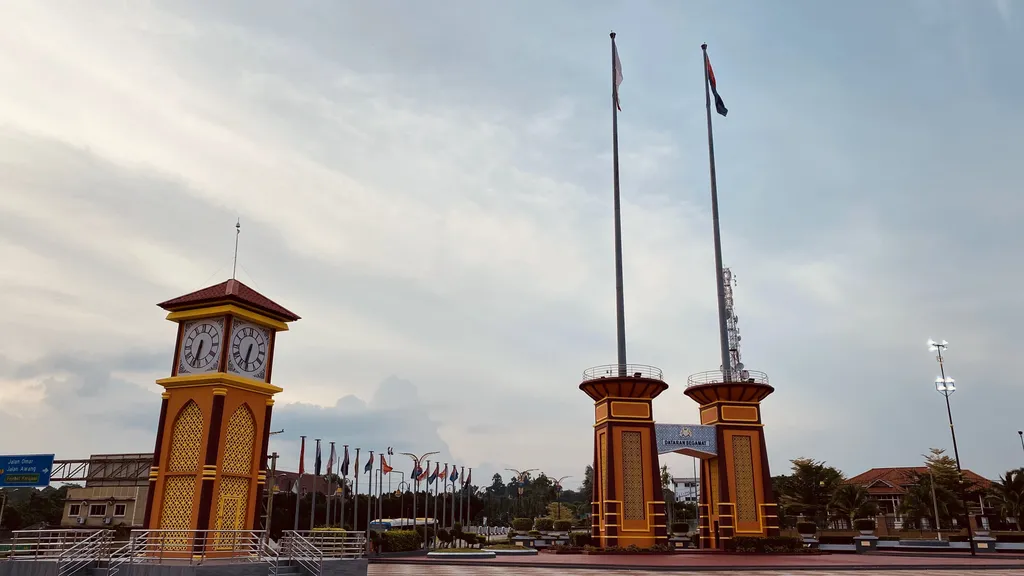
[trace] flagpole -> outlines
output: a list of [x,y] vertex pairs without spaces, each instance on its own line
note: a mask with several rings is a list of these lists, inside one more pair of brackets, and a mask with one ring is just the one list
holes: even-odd
[[710,173],[713,228],[718,306],[723,380],[727,382],[732,381],[732,371],[727,329],[727,314],[725,300],[725,288],[724,281],[717,187],[716,167],[714,149],[709,71],[707,51],[707,43],[701,45],[705,80],[706,111]]
[[353,531],[358,531],[358,517],[359,478],[360,474],[359,469],[359,458],[360,448],[356,448],[356,454],[354,474],[355,482],[353,501],[354,502],[353,507],[354,512],[353,515]]
[[[439,484],[437,476],[435,474],[435,479],[434,486],[435,490],[434,495],[434,511],[433,516],[435,520],[435,534],[437,529],[438,523],[438,490]],[[436,547],[436,540],[432,540],[431,545]],[[439,468],[439,463],[437,465]]]
[[[451,510],[451,516],[450,525],[453,529],[455,522],[456,502],[458,499],[456,492],[456,480],[451,481],[453,489],[452,493],[453,499]],[[457,470],[457,466],[453,466],[453,475]]]
[[623,267],[620,199],[618,137],[617,124],[618,100],[618,76],[621,72],[615,41],[616,34],[612,31],[610,35],[612,47],[612,128],[613,150],[613,189],[616,292],[617,349],[618,373],[619,377],[626,377],[626,355],[624,309]]
[[367,546],[369,542],[369,528],[372,515],[373,504],[372,506],[373,484],[372,477],[373,451],[370,451],[370,459],[368,463],[370,467],[368,471],[368,485],[367,489],[368,495],[366,516],[367,520],[366,521],[365,535]]
[[344,522],[345,518],[345,497],[347,481],[347,470],[348,464],[347,460],[348,456],[348,445],[343,445],[344,451],[343,462],[344,466],[342,469],[341,499],[339,527],[343,529],[345,528]]
[[332,526],[332,501],[333,487],[332,466],[334,465],[335,451],[335,442],[331,441],[330,444],[331,450],[329,458],[327,474],[328,472],[328,487],[326,499],[327,503],[326,524],[328,527]]
[[442,510],[440,520],[441,524],[444,525],[444,521],[447,515],[447,473],[447,468],[448,464],[446,463],[444,478],[442,478],[443,485],[442,494]]
[[299,529],[301,486],[304,466],[304,444],[306,436],[300,436],[301,440],[299,472],[296,487],[296,497],[294,521],[294,529],[297,533]]
[[312,531],[315,527],[316,495],[318,487],[318,479],[320,471],[319,469],[321,453],[321,439],[315,439],[316,443],[316,447],[314,467],[314,477],[312,495],[312,499],[310,519],[310,531]]
[[464,514],[465,507],[463,501],[464,491],[466,482],[465,471],[465,465],[462,468],[462,489],[460,489],[459,498],[459,518],[460,522],[462,521]]
[[[429,481],[426,486],[425,493],[425,503],[424,516],[425,520],[424,525],[424,540],[423,547],[425,551],[428,547],[428,537],[427,539],[428,529],[427,518],[429,511]],[[429,475],[430,460],[427,460],[427,465],[426,470]]]
[[470,519],[471,515],[470,513],[471,503],[471,488],[470,484],[472,468],[469,468],[469,475],[464,489],[466,495],[465,518],[464,526],[469,526]]

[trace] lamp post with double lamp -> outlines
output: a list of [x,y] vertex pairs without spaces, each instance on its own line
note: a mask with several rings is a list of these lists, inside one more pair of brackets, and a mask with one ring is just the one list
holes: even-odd
[[947,412],[958,475],[958,487],[965,514],[969,541],[972,556],[976,555],[973,531],[966,497],[964,477],[959,456],[949,397],[956,390],[954,378],[946,377],[944,370],[943,353],[949,345],[944,339],[940,342],[928,339],[929,350],[937,352],[937,358],[940,368],[940,376],[935,380],[936,390],[945,397]]
[[554,481],[554,487],[556,495],[556,519],[560,520],[560,495],[562,491],[562,482],[567,479],[572,477],[570,476],[564,476]]

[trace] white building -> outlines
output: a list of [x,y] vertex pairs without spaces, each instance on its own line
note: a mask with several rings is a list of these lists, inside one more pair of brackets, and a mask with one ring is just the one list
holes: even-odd
[[690,477],[676,477],[672,479],[674,489],[675,499],[678,502],[682,502],[699,503],[700,494],[699,479]]

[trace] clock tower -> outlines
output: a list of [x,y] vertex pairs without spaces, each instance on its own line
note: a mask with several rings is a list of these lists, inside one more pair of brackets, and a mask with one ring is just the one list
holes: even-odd
[[283,390],[271,383],[276,335],[288,329],[287,325],[300,317],[234,279],[158,304],[168,312],[167,319],[178,324],[170,377],[156,381],[164,388],[158,423],[144,522],[146,529],[163,531],[163,554],[176,553],[185,556],[200,552],[209,555],[219,550],[230,551],[237,536],[222,531],[256,529],[258,504],[262,497],[266,478],[265,467],[274,395]]

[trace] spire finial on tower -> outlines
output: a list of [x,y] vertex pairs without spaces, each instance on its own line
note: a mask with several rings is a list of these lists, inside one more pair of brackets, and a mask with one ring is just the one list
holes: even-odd
[[238,253],[238,247],[240,231],[240,217],[236,222],[236,239],[234,253],[233,263],[232,280],[236,278],[237,265]]

